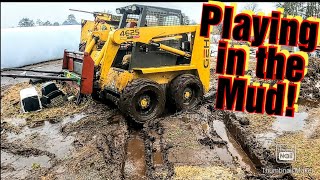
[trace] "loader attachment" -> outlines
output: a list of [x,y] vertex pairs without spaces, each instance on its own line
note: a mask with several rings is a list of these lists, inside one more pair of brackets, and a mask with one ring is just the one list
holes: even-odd
[[[51,80],[66,81],[78,81],[76,80],[78,79],[65,77],[63,76],[64,72],[41,70],[30,69],[20,68],[5,68],[1,69],[1,77],[10,77],[15,79],[16,78],[31,78],[30,81],[31,84],[37,83],[39,82]],[[11,72],[9,71],[13,71],[17,72],[22,71],[25,73],[16,74],[4,73],[2,72]],[[28,75],[26,74],[27,72],[40,73],[40,75]]]
[[94,62],[93,60],[87,52],[79,52],[69,51],[65,50],[64,53],[62,69],[63,73],[64,71],[64,76],[69,78],[73,78],[77,79],[76,81],[68,82],[67,83],[75,88],[80,91],[80,93],[84,95],[88,95],[92,93],[93,89],[93,83],[95,74],[94,69]]

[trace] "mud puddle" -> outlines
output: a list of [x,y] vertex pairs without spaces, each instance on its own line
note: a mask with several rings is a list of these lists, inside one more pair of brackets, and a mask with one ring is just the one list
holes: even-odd
[[300,112],[302,113],[296,113],[294,114],[294,118],[290,117],[280,116],[276,116],[277,120],[273,123],[272,128],[273,130],[278,132],[293,131],[298,131],[303,129],[305,124],[305,121],[308,116],[308,113],[304,112]]
[[[60,159],[68,155],[68,154],[72,148],[72,143],[74,140],[74,136],[63,136],[60,131],[63,126],[68,123],[73,123],[81,119],[87,115],[81,114],[76,114],[78,115],[71,116],[64,119],[58,123],[51,123],[47,121],[43,122],[43,125],[38,127],[32,128],[25,126],[21,129],[21,133],[17,134],[12,132],[8,132],[6,139],[8,143],[19,142],[26,144],[41,150],[50,152],[56,155],[56,157]],[[24,120],[19,119],[12,119],[12,124],[18,124]],[[41,146],[38,145],[41,144]]]
[[[217,133],[223,140],[227,142],[226,146],[228,147],[224,148],[218,147],[215,149],[221,159],[226,162],[230,162],[232,161],[232,157],[234,157],[238,160],[239,164],[243,167],[248,171],[252,173],[257,173],[257,171],[254,164],[246,154],[238,143],[232,138],[231,134],[227,130],[225,124],[221,121],[216,120],[212,122],[213,124],[214,129]],[[230,152],[232,156],[228,156],[228,151]]]
[[145,148],[142,134],[137,131],[135,131],[130,134],[127,144],[127,151],[125,163],[125,172],[124,172],[128,177],[130,179],[146,179],[146,170],[147,170],[145,158]]
[[272,132],[268,132],[266,133],[257,134],[256,136],[256,140],[262,144],[262,147],[267,148],[269,148],[273,143],[276,138],[281,135],[280,133]]
[[3,122],[10,124],[12,128],[18,127],[22,128],[18,131],[3,130],[1,136],[2,143],[1,148],[1,166],[6,168],[2,168],[1,177],[11,179],[19,179],[27,177],[30,173],[31,170],[42,168],[49,168],[53,166],[56,161],[66,158],[70,155],[73,148],[72,144],[75,138],[71,135],[63,136],[60,129],[67,124],[76,122],[86,116],[84,113],[67,117],[58,122],[52,123],[48,121],[42,122],[41,126],[33,127],[28,127],[25,119],[20,119],[16,118],[10,119],[4,119]]
[[160,166],[163,165],[163,160],[162,155],[160,151],[156,151],[153,155],[153,159],[154,163],[156,166]]
[[300,113],[295,113],[295,114],[294,118],[290,117],[280,116],[275,116],[276,120],[273,122],[271,131],[265,133],[261,133],[256,135],[257,140],[262,143],[263,147],[268,148],[272,145],[275,139],[280,136],[287,132],[293,132],[302,131],[304,128],[306,123],[305,120],[306,120],[308,116],[308,112],[302,112]]
[[[4,170],[2,166],[2,170],[1,177],[5,178],[14,179],[18,179],[25,178],[28,174],[30,170],[35,169],[42,167],[48,168],[52,166],[50,160],[51,158],[45,155],[39,156],[34,156],[26,157],[14,155],[13,154],[2,151],[1,152],[1,164],[2,164],[6,167]],[[11,171],[6,171],[6,169],[11,169]]]
[[[254,174],[257,172],[254,164],[233,138],[227,130],[223,120],[222,114],[217,111],[212,112],[209,107],[203,106],[198,111],[180,114],[167,118],[163,121],[165,132],[165,140],[169,143],[173,145],[173,147],[169,152],[169,159],[174,165],[176,175],[180,178],[185,179],[182,175],[181,171],[188,171],[193,168],[196,171],[208,171],[212,168],[219,167],[226,173],[229,169],[233,171],[230,176],[237,178],[244,177],[244,171]],[[199,173],[199,177],[206,179],[209,177],[218,177],[211,174],[208,177],[204,172],[203,176]]]

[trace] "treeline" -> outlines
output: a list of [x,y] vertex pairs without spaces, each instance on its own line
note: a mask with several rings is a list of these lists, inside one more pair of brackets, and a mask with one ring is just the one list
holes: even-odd
[[280,2],[276,4],[276,7],[284,8],[284,17],[286,17],[288,15],[297,16],[301,16],[305,19],[309,17],[315,17],[320,18],[320,2]]
[[78,22],[73,14],[70,14],[65,21],[61,24],[58,22],[53,22],[53,23],[47,20],[45,21],[43,21],[39,19],[36,20],[36,22],[33,22],[35,21],[26,17],[21,19],[18,24],[18,27],[25,27],[42,26],[52,26],[69,25],[79,25],[80,23]]

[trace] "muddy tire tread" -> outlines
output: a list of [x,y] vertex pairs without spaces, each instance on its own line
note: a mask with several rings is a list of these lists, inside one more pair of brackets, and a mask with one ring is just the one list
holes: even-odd
[[128,107],[132,107],[131,99],[135,97],[133,96],[138,93],[143,87],[150,85],[155,87],[159,90],[160,94],[158,95],[159,99],[159,105],[157,108],[158,114],[157,112],[154,118],[155,118],[162,114],[164,110],[165,104],[165,96],[163,91],[159,84],[155,82],[148,79],[143,78],[137,79],[136,79],[129,83],[123,90],[121,94],[118,106],[119,110],[126,116],[138,123],[142,123],[146,122],[139,119],[133,115],[135,113],[133,109]]
[[[179,91],[185,86],[186,82],[190,82],[194,81],[200,88],[200,91],[201,95],[200,99],[203,98],[203,87],[201,82],[198,77],[192,74],[182,74],[173,79],[170,84],[169,88],[168,99],[169,103],[173,105],[178,111],[185,110],[186,108],[181,105],[175,98],[179,96]],[[200,101],[194,105],[195,107]],[[191,108],[193,108],[192,106]]]

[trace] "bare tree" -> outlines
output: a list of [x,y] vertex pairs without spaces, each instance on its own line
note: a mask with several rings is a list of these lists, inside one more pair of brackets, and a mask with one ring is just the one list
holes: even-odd
[[18,24],[18,27],[31,27],[35,25],[34,21],[28,18],[24,18],[20,20]]
[[318,2],[306,2],[305,11],[305,18],[310,17],[318,17],[319,19],[320,15],[320,3]]
[[47,20],[47,21],[43,23],[43,26],[52,26],[51,22]]
[[299,13],[303,12],[303,6],[304,2],[281,2],[277,3],[276,7],[281,8],[283,8],[284,9],[283,16],[286,17],[289,15],[295,16],[300,15],[302,15]]
[[283,12],[284,17],[287,17],[288,15],[297,16],[301,16],[305,19],[309,17],[320,17],[320,3],[318,2],[281,2],[276,4],[276,7],[279,7],[284,9],[284,14]]
[[254,12],[255,13],[257,13],[261,11],[261,9],[259,8],[257,3],[247,3],[242,10],[250,10]]
[[190,20],[189,16],[188,16],[183,13],[182,13],[184,24],[189,25],[190,24]]
[[64,25],[76,25],[81,24],[77,22],[75,17],[74,14],[69,14],[67,20],[66,20],[61,24]]
[[37,19],[36,23],[38,26],[42,26],[43,24],[43,22],[39,19]]

